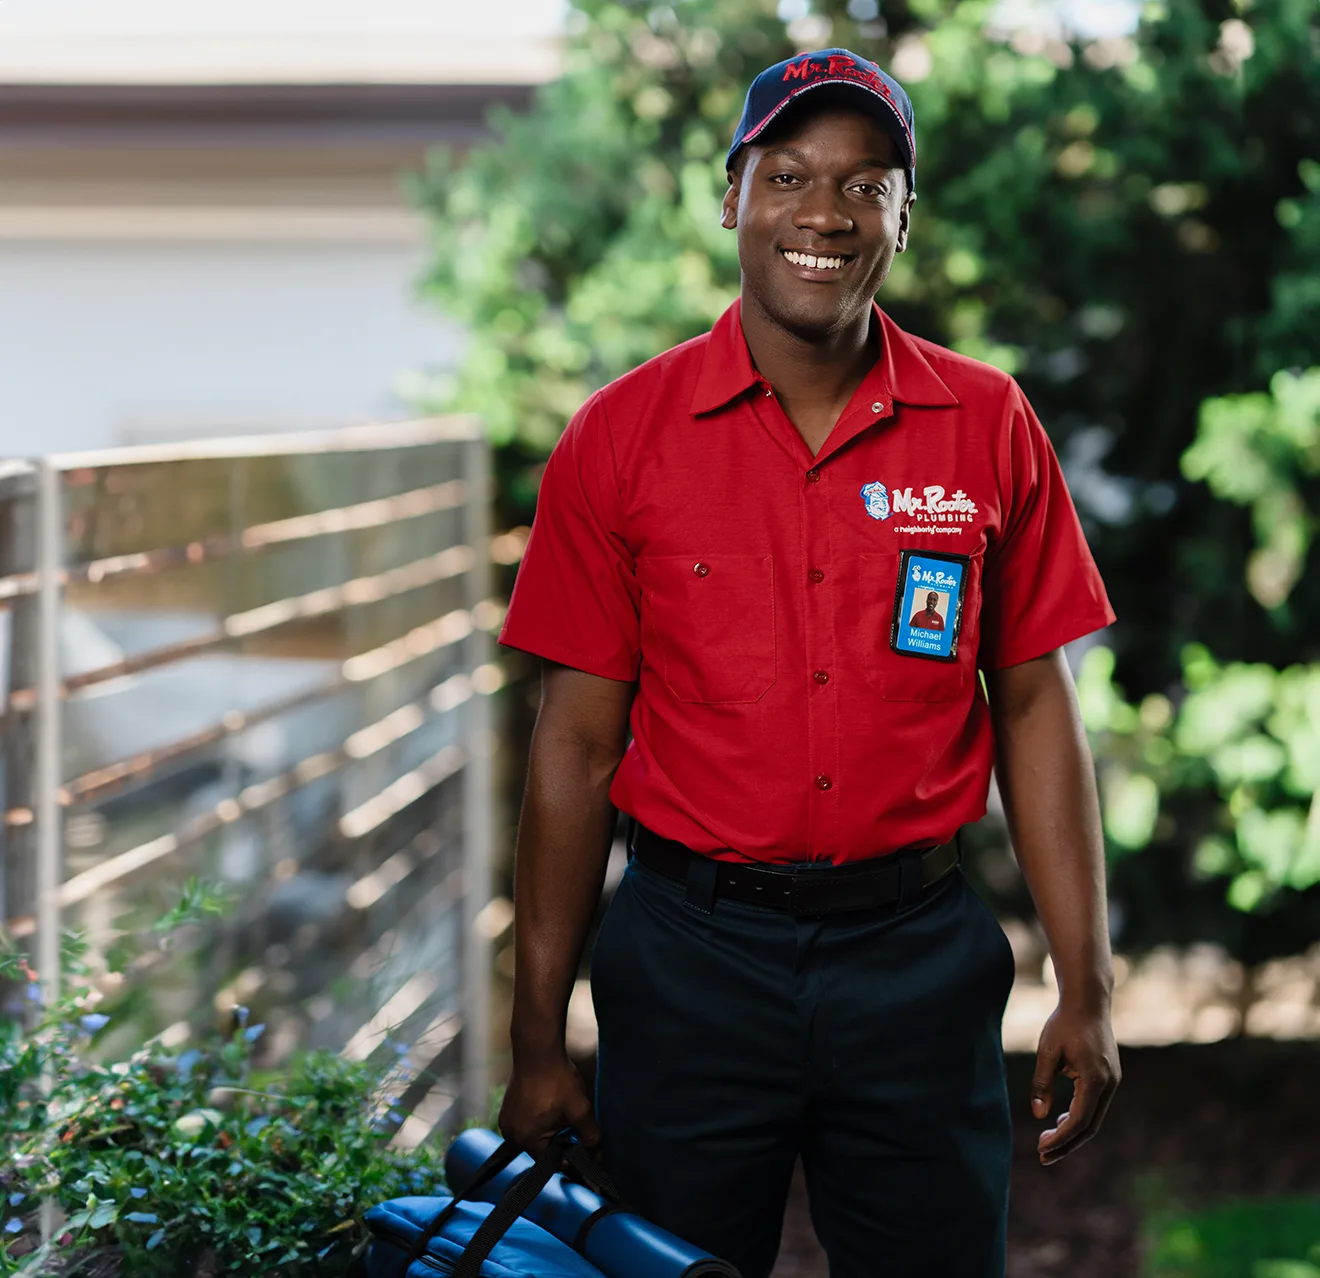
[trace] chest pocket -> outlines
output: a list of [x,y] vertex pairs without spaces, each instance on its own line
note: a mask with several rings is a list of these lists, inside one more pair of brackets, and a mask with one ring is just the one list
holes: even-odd
[[858,555],[852,605],[852,640],[866,684],[888,701],[938,702],[959,700],[969,695],[975,678],[979,630],[983,551],[970,556],[967,565],[956,661],[941,661],[893,651],[890,642],[900,563],[900,552]]
[[692,554],[688,555],[644,557],[637,564],[643,595],[643,634],[654,643],[657,665],[669,690],[679,701],[697,703],[744,703],[757,701],[776,681],[776,658],[773,556]]

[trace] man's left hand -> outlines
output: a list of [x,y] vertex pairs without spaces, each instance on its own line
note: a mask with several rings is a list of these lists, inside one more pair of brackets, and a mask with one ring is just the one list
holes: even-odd
[[1111,1027],[1108,1009],[1100,1010],[1076,1008],[1061,1000],[1042,1031],[1032,1086],[1032,1111],[1037,1120],[1048,1118],[1056,1075],[1061,1073],[1073,1080],[1074,1092],[1068,1111],[1060,1115],[1055,1126],[1043,1132],[1037,1144],[1041,1164],[1050,1165],[1076,1150],[1098,1132],[1121,1079],[1118,1051]]

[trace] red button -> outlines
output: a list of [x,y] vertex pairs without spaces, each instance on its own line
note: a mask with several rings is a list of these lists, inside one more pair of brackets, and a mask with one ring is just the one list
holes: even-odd
[[697,562],[694,566],[693,572],[697,575],[703,577],[707,576],[710,572],[708,565],[702,562]]
[[824,579],[824,574],[822,570],[816,569],[812,569],[809,573],[809,579],[814,583],[821,583]]
[[815,782],[816,786],[823,791],[831,788],[832,782],[828,776],[822,774],[816,777]]
[[814,678],[817,683],[823,685],[829,682],[829,674],[823,670],[817,670],[814,674]]
[[806,473],[806,480],[811,483],[816,483],[820,481],[820,475],[818,471],[813,468]]

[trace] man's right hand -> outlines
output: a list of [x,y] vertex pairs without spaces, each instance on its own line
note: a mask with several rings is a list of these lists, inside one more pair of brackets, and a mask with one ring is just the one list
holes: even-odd
[[501,1135],[534,1156],[542,1151],[556,1133],[570,1126],[588,1153],[598,1157],[602,1146],[601,1134],[582,1076],[566,1055],[561,1053],[532,1063],[515,1061],[498,1119]]

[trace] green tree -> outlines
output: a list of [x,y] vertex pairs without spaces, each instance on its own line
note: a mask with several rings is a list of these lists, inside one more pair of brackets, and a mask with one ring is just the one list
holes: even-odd
[[[1233,948],[1250,958],[1305,945],[1314,934],[1316,917],[1291,897],[1320,883],[1320,662],[1299,662],[1280,670],[1264,662],[1218,661],[1203,644],[1184,648],[1178,704],[1156,692],[1131,705],[1113,682],[1113,651],[1099,646],[1087,654],[1078,680],[1084,722],[1097,744],[1104,820],[1111,853],[1118,862],[1131,853],[1190,853],[1194,876],[1200,880],[1227,881],[1227,901],[1239,911],[1269,913],[1266,928],[1243,926]],[[1203,480],[1218,499],[1250,510],[1255,546],[1248,556],[1246,581],[1252,595],[1274,615],[1287,615],[1320,517],[1320,373],[1320,367],[1300,375],[1276,373],[1269,393],[1212,399],[1203,404],[1196,439],[1183,456],[1182,468],[1189,479]]]

